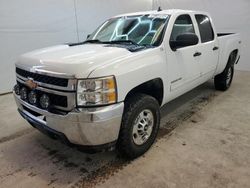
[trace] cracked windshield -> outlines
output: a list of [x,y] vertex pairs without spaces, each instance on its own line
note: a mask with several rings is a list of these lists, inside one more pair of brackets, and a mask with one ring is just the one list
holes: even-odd
[[133,44],[145,46],[158,46],[161,42],[163,33],[168,21],[169,17],[168,15],[137,15],[135,16],[125,16],[121,17],[113,18],[107,21],[96,30],[88,39],[90,41],[96,41],[105,43],[108,42],[117,42],[126,44]]

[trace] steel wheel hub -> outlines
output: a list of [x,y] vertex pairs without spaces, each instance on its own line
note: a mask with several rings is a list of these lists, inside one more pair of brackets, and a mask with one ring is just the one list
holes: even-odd
[[150,137],[152,133],[154,122],[154,118],[153,114],[150,110],[146,109],[147,110],[143,110],[137,117],[134,123],[133,128],[133,140],[136,145],[141,145],[145,143]]

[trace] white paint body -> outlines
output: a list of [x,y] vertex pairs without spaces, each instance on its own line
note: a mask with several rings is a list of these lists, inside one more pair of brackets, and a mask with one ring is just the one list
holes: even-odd
[[[129,91],[141,84],[152,79],[159,78],[162,80],[164,88],[164,95],[162,105],[203,83],[212,78],[223,71],[226,66],[230,54],[233,50],[240,49],[240,38],[239,34],[235,34],[219,37],[215,36],[214,40],[206,43],[201,43],[199,30],[194,15],[197,14],[202,14],[210,16],[204,12],[180,10],[166,10],[159,12],[155,11],[143,12],[139,12],[131,14],[126,14],[126,16],[130,15],[151,14],[164,14],[171,15],[168,24],[163,41],[160,46],[136,52],[131,52],[126,49],[114,47],[106,47],[102,44],[87,44],[70,47],[67,45],[61,45],[32,52],[22,55],[17,63],[20,66],[28,68],[34,68],[56,72],[66,73],[73,75],[77,78],[89,78],[102,77],[111,75],[115,76],[117,82],[118,98],[118,103],[124,100]],[[193,21],[195,32],[199,39],[199,43],[197,45],[186,47],[172,51],[169,45],[169,41],[174,22],[178,16],[184,14],[189,14]],[[193,54],[199,50],[203,55],[195,58]],[[216,51],[211,50],[217,45],[220,49]],[[172,82],[180,78],[180,81]],[[237,56],[241,54],[239,52]]]

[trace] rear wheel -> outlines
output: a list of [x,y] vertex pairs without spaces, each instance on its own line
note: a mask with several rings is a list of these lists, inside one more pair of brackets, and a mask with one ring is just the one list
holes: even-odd
[[125,108],[123,116],[121,128],[117,147],[120,153],[124,156],[130,158],[135,158],[145,153],[151,146],[154,142],[157,135],[160,123],[160,111],[158,101],[154,98],[150,96],[142,94],[138,94],[128,99],[125,103]]
[[226,91],[231,85],[233,79],[234,71],[234,65],[233,63],[229,63],[225,69],[222,73],[216,76],[215,75],[214,81],[215,89],[217,90]]

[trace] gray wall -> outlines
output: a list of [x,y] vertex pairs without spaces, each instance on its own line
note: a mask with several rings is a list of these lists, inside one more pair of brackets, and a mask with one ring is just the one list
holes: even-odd
[[0,93],[10,92],[15,82],[14,64],[18,56],[23,53],[36,49],[57,44],[80,41],[86,38],[86,35],[90,33],[107,18],[121,13],[145,10],[151,10],[152,6],[152,0],[127,0],[125,1],[109,0],[30,0],[0,0]]
[[36,49],[61,43],[81,41],[101,23],[111,16],[122,13],[146,10],[156,9],[160,5],[163,9],[175,8],[201,10],[208,11],[212,16],[218,31],[240,32],[242,36],[242,58],[237,68],[241,70],[250,70],[250,65],[248,62],[250,55],[249,51],[250,47],[250,11],[250,1],[248,0],[157,0],[127,0],[125,1],[117,0],[30,0],[0,0],[0,93],[10,92],[15,82],[14,64],[18,56],[23,53]]
[[242,50],[241,59],[239,63],[236,67],[236,69],[241,70],[245,70],[250,71],[250,64],[249,62],[250,56],[250,1],[248,0],[153,0],[153,8],[156,9],[159,5],[164,9],[169,9],[173,8],[178,9],[182,9],[199,10],[206,11],[210,13],[216,26],[217,32],[237,32],[241,33],[242,41]]

